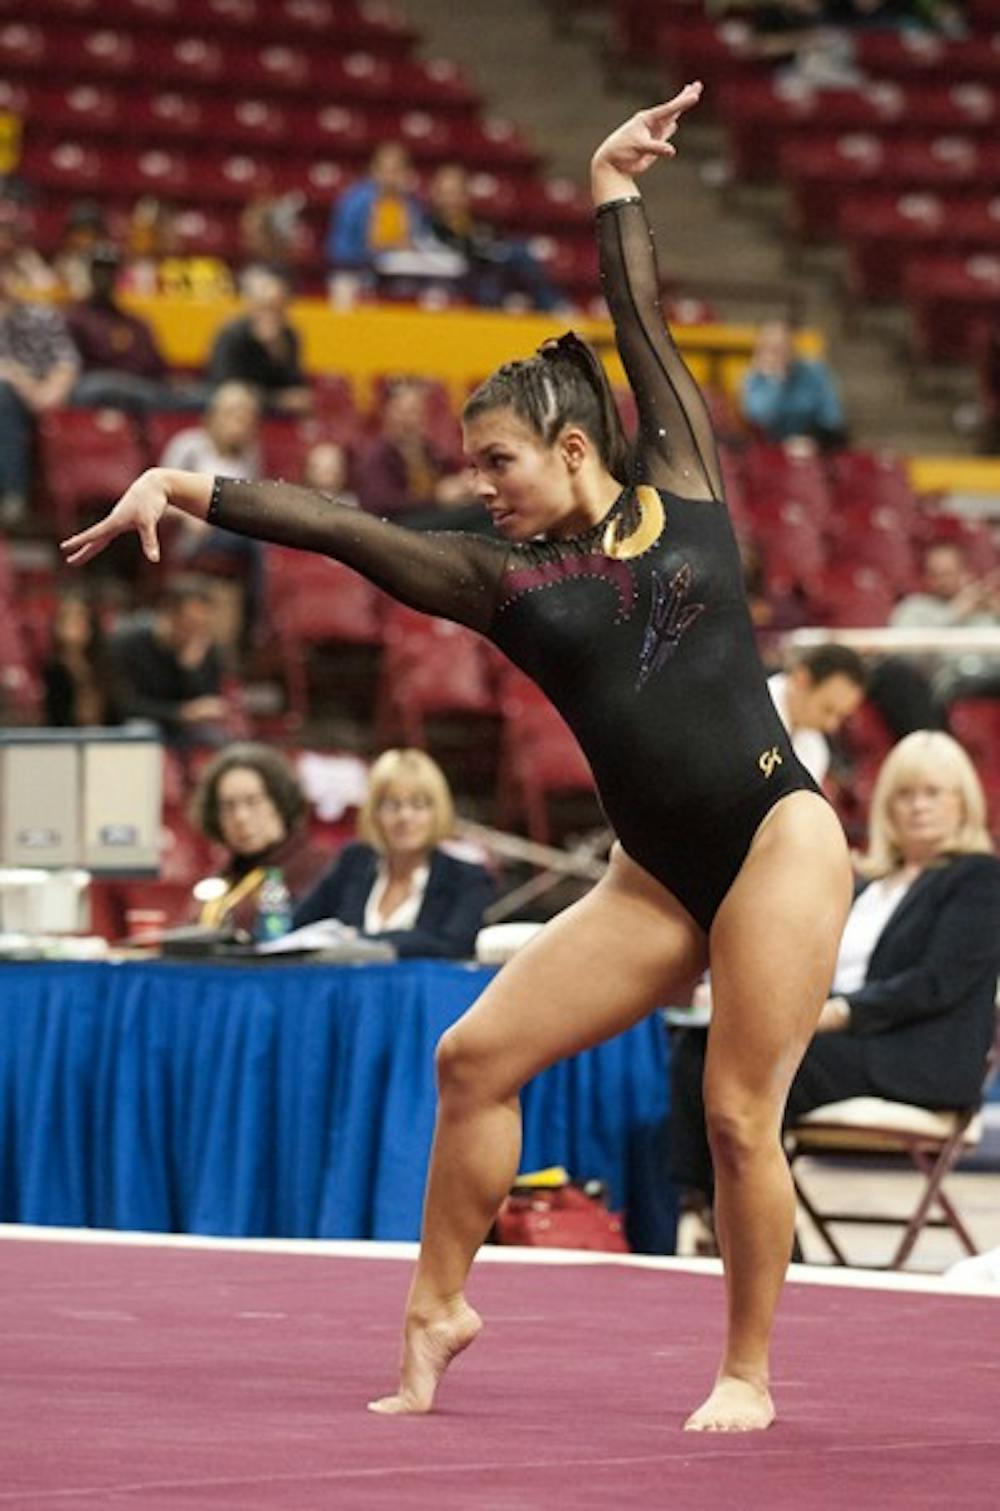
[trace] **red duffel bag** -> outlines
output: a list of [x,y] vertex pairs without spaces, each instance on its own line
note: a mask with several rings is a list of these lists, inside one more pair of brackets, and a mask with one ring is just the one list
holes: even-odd
[[551,1248],[581,1249],[623,1253],[629,1252],[620,1217],[606,1208],[599,1182],[592,1182],[586,1187],[570,1184],[553,1187],[514,1188],[503,1204],[495,1222],[494,1237],[498,1244]]

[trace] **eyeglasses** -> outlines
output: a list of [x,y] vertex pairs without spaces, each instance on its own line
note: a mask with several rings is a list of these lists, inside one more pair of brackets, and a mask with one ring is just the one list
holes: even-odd
[[433,801],[428,795],[421,793],[415,793],[402,797],[386,797],[380,800],[377,806],[377,810],[381,815],[390,816],[398,814],[407,809],[421,813],[430,811],[433,807]]
[[266,792],[218,800],[218,810],[221,815],[231,815],[242,809],[254,812],[271,803],[271,798]]

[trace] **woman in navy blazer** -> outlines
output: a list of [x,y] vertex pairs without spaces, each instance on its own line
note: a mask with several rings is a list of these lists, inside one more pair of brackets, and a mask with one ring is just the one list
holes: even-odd
[[[983,790],[967,754],[948,734],[920,730],[901,741],[886,757],[874,788],[870,819],[870,850],[858,868],[868,883],[859,890],[845,928],[831,996],[790,1090],[785,1119],[791,1122],[813,1108],[856,1096],[877,1096],[929,1109],[962,1109],[978,1104],[995,1023],[995,1002],[1000,959],[1000,864],[987,831]],[[704,1125],[701,1085],[705,1067],[705,1033],[688,1029],[675,1036],[672,1062],[671,1165],[675,1181],[688,1192],[711,1193],[712,1169]]]
[[349,844],[294,911],[294,927],[332,917],[367,937],[390,943],[401,957],[469,958],[475,954],[475,943],[485,910],[494,895],[494,883],[485,868],[447,853],[438,846],[454,828],[453,800],[444,773],[430,757],[418,750],[387,750],[371,768],[368,795],[358,817],[362,842]]

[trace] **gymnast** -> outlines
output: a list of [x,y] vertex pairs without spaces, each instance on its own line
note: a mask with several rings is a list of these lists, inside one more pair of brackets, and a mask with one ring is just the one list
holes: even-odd
[[426,1193],[421,1251],[406,1304],[399,1388],[370,1406],[382,1413],[427,1413],[447,1364],[477,1338],[483,1324],[463,1294],[472,1261],[518,1171],[521,1134],[519,1090],[537,1072],[627,1029],[663,1002],[678,1001],[710,964],[714,1007],[705,1071],[706,1115],[716,1173],[716,1219],[726,1278],[727,1336],[714,1385],[685,1424],[691,1430],[738,1431],[766,1428],[775,1417],[768,1376],[770,1333],[792,1245],[794,1199],[779,1134],[786,1094],[826,999],[852,888],[846,846],[837,818],[796,758],[768,693],[743,593],[740,559],[724,503],[718,459],[704,403],[663,322],[654,245],[634,178],[676,153],[671,138],[702,90],[695,82],[667,103],[636,113],[601,144],[591,162],[603,285],[640,417],[639,438],[630,456],[603,368],[591,349],[571,333],[498,370],[471,395],[462,419],[474,490],[492,517],[496,534],[419,533],[344,507],[325,494],[281,483],[254,484],[154,468],[139,477],[105,519],[63,543],[70,562],[84,564],[121,533],[135,528],[148,560],[158,560],[157,523],[169,505],[244,535],[327,554],[355,568],[404,603],[481,630],[542,687],[573,728],[593,768],[604,809],[617,837],[605,877],[506,965],[437,1046],[439,1107]]

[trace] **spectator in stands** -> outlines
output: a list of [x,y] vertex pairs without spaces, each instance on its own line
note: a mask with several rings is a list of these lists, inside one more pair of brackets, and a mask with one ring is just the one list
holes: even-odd
[[223,691],[223,656],[217,640],[212,588],[203,578],[180,574],[165,586],[152,624],[138,624],[120,631],[110,643],[120,713],[124,719],[150,720],[158,726],[166,743],[179,748],[222,745],[228,739],[227,724],[232,711]]
[[319,441],[310,447],[304,462],[302,478],[303,484],[336,497],[338,502],[354,507],[360,507],[360,501],[351,484],[349,457],[344,447],[334,441]]
[[52,623],[50,647],[42,666],[46,723],[53,727],[77,727],[102,726],[118,722],[107,650],[99,615],[90,601],[80,592],[69,592],[60,596]]
[[69,209],[59,245],[53,257],[53,268],[59,284],[70,299],[86,298],[89,288],[90,262],[94,248],[111,240],[104,210],[96,200],[83,199],[73,203]]
[[409,155],[402,143],[382,142],[372,156],[367,176],[345,191],[334,205],[326,241],[327,258],[333,273],[356,288],[370,290],[377,286],[380,269],[385,270],[385,257],[405,253],[417,260],[410,270],[418,274],[423,254],[426,268],[446,277],[464,273],[464,264],[453,260],[442,262],[440,246],[434,254],[425,208],[413,190],[413,171]]
[[198,883],[194,892],[201,902],[199,921],[208,926],[253,932],[260,887],[268,869],[279,868],[294,905],[311,888],[329,862],[329,854],[312,843],[307,828],[308,803],[294,770],[281,754],[261,744],[245,742],[230,745],[214,758],[203,774],[193,800],[195,822],[206,837],[229,851],[221,875]]
[[[984,790],[966,753],[947,733],[924,730],[908,736],[889,753],[879,773],[871,804],[869,851],[857,868],[868,883],[857,895],[844,930],[831,995],[789,1094],[786,1118],[791,1121],[816,1107],[855,1096],[879,1096],[931,1109],[963,1109],[978,1102],[994,1026],[994,1002],[1000,959],[1000,864],[986,828]],[[687,1194],[683,1205],[695,1211],[709,1207],[713,1183],[711,1158],[705,1133],[702,1088],[706,1032],[692,1027],[675,1035],[672,1048],[671,1165],[674,1179]],[[710,989],[701,989],[702,1002],[710,1007]]]
[[805,438],[825,447],[837,446],[845,441],[844,417],[836,385],[828,366],[821,361],[804,359],[796,355],[791,327],[784,320],[768,321],[760,327],[753,356],[743,382],[742,403],[744,419],[767,440],[779,442],[796,438]]
[[313,395],[301,366],[300,339],[288,318],[290,290],[286,275],[273,269],[258,267],[248,270],[243,279],[243,293],[248,311],[222,327],[216,337],[208,365],[208,378],[213,385],[235,381],[254,387],[267,409],[284,414],[307,414],[313,409]]
[[418,511],[425,516],[469,502],[469,489],[466,476],[435,451],[426,434],[426,390],[418,379],[401,379],[393,385],[384,403],[378,436],[361,452],[357,472],[357,491],[363,508],[373,514],[413,517]]
[[[262,596],[263,550],[261,544],[185,516],[176,523],[170,553],[173,561],[212,579],[217,604],[219,640],[228,650],[247,637],[256,623]],[[256,391],[244,383],[232,381],[223,383],[210,398],[201,425],[182,430],[169,441],[160,460],[161,466],[186,470],[202,470],[213,475],[257,480],[261,470],[259,446],[261,407]]]
[[386,941],[402,956],[473,957],[476,937],[494,890],[489,873],[481,866],[448,853],[440,847],[454,829],[454,805],[446,777],[432,757],[417,749],[386,750],[371,768],[368,796],[358,816],[361,842],[346,846],[328,872],[295,909],[295,926],[333,917],[367,937]]
[[229,381],[220,385],[211,396],[206,406],[201,424],[180,431],[168,442],[159,465],[186,470],[192,468],[218,475],[256,480],[260,475],[260,454],[259,449],[261,406],[255,389],[240,381]]
[[435,172],[429,188],[428,221],[430,231],[437,241],[460,256],[468,268],[461,285],[471,303],[495,308],[516,301],[543,311],[553,311],[565,305],[565,299],[550,283],[543,269],[524,243],[500,238],[491,227],[473,216],[467,172],[460,164],[444,164]]
[[281,270],[289,276],[301,238],[300,215],[305,206],[305,196],[298,190],[280,195],[261,194],[252,198],[241,213],[239,224],[241,250],[248,263]]
[[35,416],[65,403],[79,370],[79,359],[62,317],[54,308],[21,300],[17,294],[17,259],[0,258],[0,526],[15,527],[25,519],[32,482],[32,447]]
[[[917,661],[888,658],[877,668],[873,680],[873,699],[895,733],[904,734],[915,728],[937,727],[947,723],[947,706],[957,697],[1000,696],[1000,659],[995,655],[941,653],[922,657]],[[962,546],[953,540],[929,543],[923,554],[923,590],[903,597],[891,614],[890,625],[903,629],[947,630],[958,628],[990,628],[1000,625],[1000,570],[978,579],[971,577]]]
[[30,300],[40,295],[49,296],[59,288],[57,275],[32,243],[30,216],[24,206],[15,199],[0,193],[0,261],[8,261],[11,268],[11,280],[20,298]]
[[116,297],[116,283],[123,258],[113,243],[98,243],[90,253],[88,294],[71,305],[66,313],[67,328],[80,356],[82,370],[70,394],[71,402],[82,407],[109,406],[142,416],[151,411],[199,408],[204,399],[200,391],[172,384],[153,330],[147,321],[124,310]]
[[827,740],[859,706],[864,696],[865,674],[863,663],[857,653],[843,645],[827,644],[808,650],[797,659],[788,671],[775,674],[768,679],[768,686],[779,715],[788,731],[796,754],[817,782],[822,783],[829,769],[830,751]]

